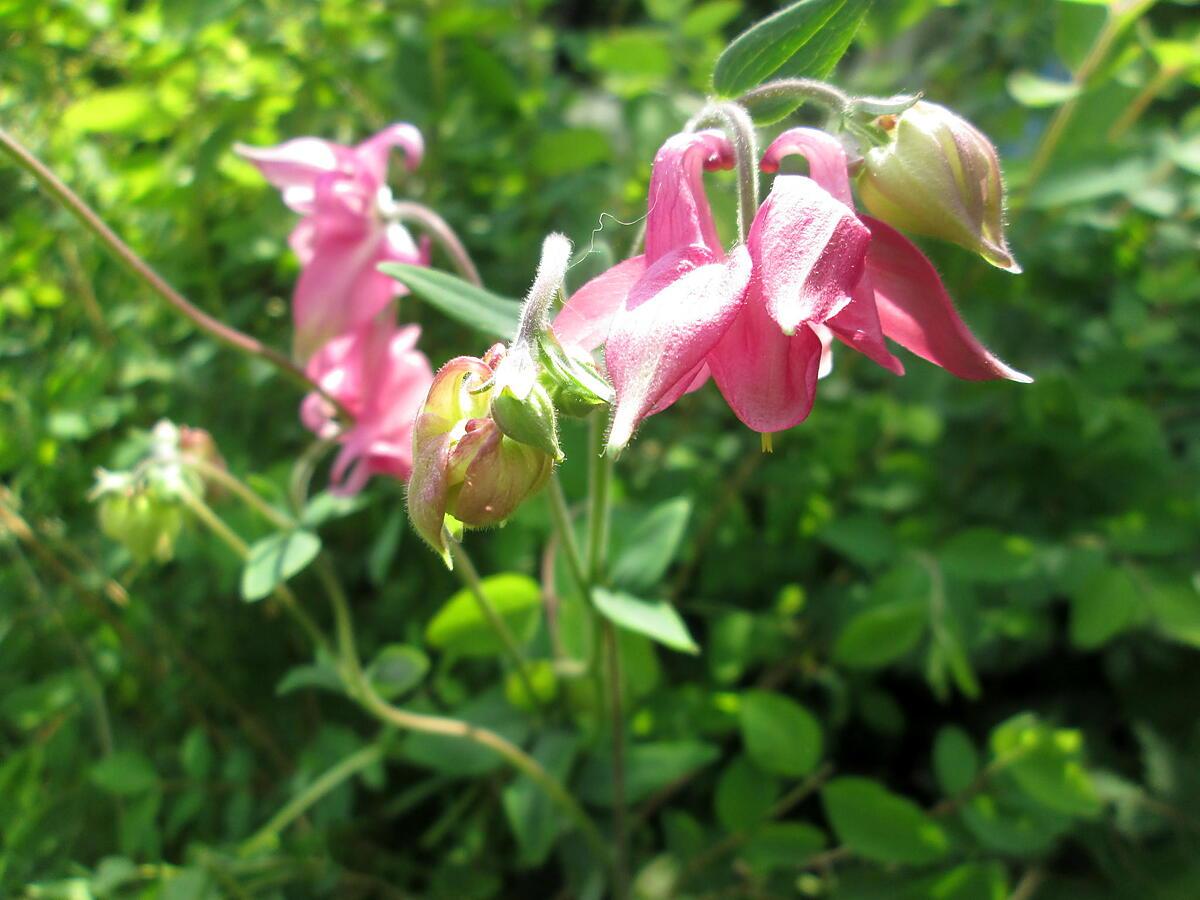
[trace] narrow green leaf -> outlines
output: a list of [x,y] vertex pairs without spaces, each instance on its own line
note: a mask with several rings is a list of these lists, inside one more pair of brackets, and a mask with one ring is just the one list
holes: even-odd
[[944,856],[950,843],[945,831],[911,800],[893,793],[870,779],[855,777],[843,777],[831,781],[822,791],[822,800],[828,817],[838,838],[858,855],[875,862],[918,864],[930,863]]
[[742,695],[740,707],[740,724],[743,741],[750,758],[765,771],[786,776],[799,777],[810,774],[815,768],[822,752],[822,734],[819,722],[807,709],[784,695],[768,691],[754,690]]
[[643,635],[678,651],[694,654],[699,652],[699,648],[691,636],[686,625],[673,606],[663,600],[651,601],[643,600],[626,593],[597,588],[593,593],[597,610],[608,619],[618,626]]
[[397,263],[384,263],[379,266],[380,271],[405,284],[416,297],[428,303],[452,319],[487,336],[510,340],[515,337],[521,305],[519,301],[500,296],[445,272],[426,267]]
[[1021,104],[1028,107],[1040,107],[1057,106],[1079,95],[1081,88],[1075,82],[1054,80],[1026,70],[1019,70],[1011,73],[1007,80],[1007,86],[1010,94]]
[[620,588],[634,592],[647,591],[656,586],[674,558],[683,539],[691,509],[691,501],[687,498],[675,498],[658,505],[637,519],[637,523],[622,537],[617,540],[619,546],[611,572],[613,583]]
[[257,601],[269,596],[277,587],[304,569],[315,557],[321,549],[321,541],[315,534],[302,530],[273,534],[255,543],[252,547],[243,568],[241,582],[242,598],[247,601]]
[[735,96],[774,77],[806,77],[823,78],[831,72],[848,47],[870,5],[870,0],[800,0],[756,24],[736,38],[718,58],[714,71],[713,82],[716,92],[723,96]]
[[[426,639],[430,646],[465,656],[487,657],[501,654],[505,649],[471,591],[465,588],[453,595],[436,614],[426,629]],[[482,579],[483,592],[519,642],[528,639],[537,621],[541,604],[541,591],[537,582],[525,575],[514,573],[504,573]]]
[[933,754],[933,768],[941,789],[948,795],[958,794],[968,788],[976,777],[978,770],[978,757],[974,746],[970,738],[960,727],[950,725],[940,729],[935,739]]

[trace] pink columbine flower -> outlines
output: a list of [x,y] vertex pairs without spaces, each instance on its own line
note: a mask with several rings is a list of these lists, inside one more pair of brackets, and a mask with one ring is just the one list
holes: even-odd
[[346,407],[355,421],[343,432],[329,403],[316,392],[307,395],[301,405],[301,421],[321,438],[337,436],[341,446],[330,475],[336,494],[356,494],[373,475],[380,474],[407,481],[413,469],[412,440],[416,417],[433,381],[433,372],[427,357],[414,347],[421,331],[416,325],[398,328],[388,320],[368,323],[328,342],[308,362],[307,374]]
[[744,245],[723,254],[702,186],[702,168],[729,167],[732,155],[728,142],[717,132],[682,134],[669,139],[656,158],[650,186],[645,254],[619,264],[581,288],[557,317],[554,327],[560,341],[590,350],[606,342],[605,361],[617,395],[608,446],[622,448],[641,420],[704,383],[710,372],[733,411],[749,428],[767,433],[798,425],[810,412],[830,333],[899,375],[904,369],[884,343],[884,335],[964,378],[1026,378],[989,355],[960,321],[931,264],[910,242],[880,222],[859,218],[853,210],[844,153],[833,138],[810,129],[794,129],[772,144],[763,169],[776,171],[779,157],[788,152],[808,152],[812,176],[780,175],[756,215]]
[[387,217],[393,201],[387,185],[388,156],[393,148],[402,148],[408,170],[416,169],[424,152],[421,133],[411,124],[396,123],[352,148],[313,137],[296,138],[274,147],[264,148],[237,145],[237,152],[256,165],[269,182],[281,190],[284,203],[303,217],[288,240],[303,266],[293,297],[294,354],[304,361],[329,340],[352,331],[374,318],[403,288],[399,283],[377,271],[378,263],[389,261],[428,265],[429,244],[418,246],[405,226]]

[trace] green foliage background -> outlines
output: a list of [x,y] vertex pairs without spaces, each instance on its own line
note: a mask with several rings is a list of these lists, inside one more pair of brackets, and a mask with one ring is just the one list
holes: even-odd
[[[809,419],[764,456],[710,388],[649,421],[617,469],[616,565],[626,591],[674,601],[702,650],[694,657],[625,635],[635,887],[642,897],[1192,898],[1200,894],[1200,224],[1200,126],[1195,5],[1149,3],[1090,71],[1087,56],[1106,20],[1103,3],[899,0],[875,5],[834,78],[849,91],[882,94],[918,90],[972,119],[1000,145],[1013,195],[1010,242],[1026,273],[1014,279],[953,248],[927,244],[967,321],[1000,356],[1038,379],[1034,385],[964,383],[908,355],[902,380],[842,351]],[[232,470],[276,498],[307,438],[295,415],[299,394],[267,367],[217,347],[152,297],[13,167],[0,166],[0,711],[0,895],[40,897],[589,897],[601,890],[583,847],[528,785],[475,748],[387,735],[327,689],[300,632],[271,604],[238,600],[239,562],[198,527],[186,530],[172,564],[141,568],[99,534],[87,495],[94,467],[129,461],[135,433],[163,417],[211,430]],[[557,229],[595,252],[571,272],[574,285],[629,252],[655,148],[699,107],[721,48],[772,6],[735,0],[568,3],[169,0],[158,2],[0,0],[0,119],[82,193],[117,231],[198,305],[281,348],[289,345],[288,299],[297,268],[285,242],[294,218],[231,146],[312,134],[352,142],[397,119],[420,126],[430,151],[417,173],[395,178],[396,193],[431,204],[461,232],[492,290],[518,297],[530,279],[542,236]],[[401,487],[376,481],[358,505],[335,509],[320,531],[351,591],[365,654],[398,642],[424,649],[433,667],[405,703],[486,720],[528,746],[605,822],[611,777],[582,685],[558,678],[559,720],[539,727],[477,622],[454,620],[454,581],[404,527]],[[550,518],[539,499],[502,530],[469,538],[476,555],[535,657],[551,658],[537,594]],[[239,856],[237,847],[324,770],[379,740],[385,757],[328,795],[266,852]],[[412,300],[402,305],[433,361],[484,349],[481,339]],[[1078,106],[1044,174],[1027,190],[1025,176],[1048,121],[1064,100]],[[572,500],[584,497],[584,435],[569,431],[564,482]],[[710,179],[724,235],[733,235],[732,180]],[[249,540],[269,532],[230,502],[220,512]],[[317,593],[305,572],[292,581],[302,599]]]

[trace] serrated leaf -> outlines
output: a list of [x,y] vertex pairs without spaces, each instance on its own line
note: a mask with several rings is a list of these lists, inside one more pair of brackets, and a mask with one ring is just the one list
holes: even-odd
[[498,295],[445,272],[425,267],[399,263],[384,263],[379,266],[380,271],[401,282],[411,290],[414,296],[428,303],[455,321],[489,337],[512,340],[516,333],[521,305],[519,301]]
[[944,856],[949,847],[949,840],[944,830],[911,800],[893,793],[870,779],[855,777],[843,777],[831,781],[822,791],[822,799],[827,815],[838,838],[856,854],[875,862],[918,864],[930,863]]
[[671,604],[662,600],[650,601],[641,599],[627,593],[597,588],[593,592],[596,609],[607,619],[620,627],[643,635],[668,647],[685,653],[696,654],[699,649],[682,618]]
[[[494,656],[505,652],[504,644],[493,630],[473,593],[465,587],[453,595],[436,614],[426,629],[426,640],[430,646],[464,656]],[[483,592],[518,641],[527,640],[536,624],[542,603],[541,590],[537,582],[527,576],[515,573],[503,573],[482,579]]]
[[806,776],[814,770],[821,756],[822,748],[822,733],[820,724],[808,710],[787,696],[769,691],[755,690],[742,694],[739,711],[739,719],[743,741],[750,757],[759,767],[768,772],[794,777]]
[[717,59],[713,79],[714,89],[722,96],[735,96],[774,77],[803,77],[824,78],[831,72],[848,47],[870,5],[870,0],[801,0],[757,23],[734,40]]
[[255,543],[251,548],[242,570],[241,591],[244,600],[253,602],[267,597],[280,585],[307,567],[321,550],[320,538],[308,531],[296,530],[271,535]]

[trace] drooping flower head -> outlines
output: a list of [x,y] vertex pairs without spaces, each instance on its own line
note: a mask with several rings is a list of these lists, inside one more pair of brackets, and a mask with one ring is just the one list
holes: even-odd
[[391,261],[425,265],[430,261],[428,244],[418,246],[404,225],[387,217],[393,200],[387,184],[388,159],[392,148],[402,149],[408,170],[418,167],[424,151],[420,132],[412,125],[398,122],[352,148],[313,137],[297,138],[268,149],[238,145],[237,152],[257,166],[269,182],[281,190],[284,202],[303,217],[288,240],[303,266],[293,296],[294,355],[305,362],[328,340],[355,330],[377,316],[403,288],[399,283],[376,270],[379,263]]
[[963,324],[931,264],[918,249],[887,224],[855,214],[845,152],[834,137],[813,129],[794,129],[777,138],[763,158],[762,171],[777,172],[780,157],[799,152],[809,160],[810,176],[779,175],[751,223],[745,244],[722,251],[702,184],[702,168],[728,167],[733,150],[717,132],[684,133],[670,138],[656,156],[649,193],[645,254],[625,261],[589,282],[572,297],[554,323],[559,339],[590,350],[604,344],[606,365],[617,395],[608,447],[617,451],[627,443],[640,421],[703,384],[711,374],[732,410],[748,427],[767,434],[802,422],[810,411],[830,334],[899,375],[904,369],[883,341],[885,336],[962,377],[1029,380],[988,353]]
[[344,431],[329,403],[318,393],[309,394],[301,405],[301,418],[306,427],[322,438],[336,436],[341,447],[330,472],[335,491],[346,495],[359,492],[372,475],[386,475],[406,482],[413,470],[412,436],[417,414],[434,377],[427,357],[414,347],[421,331],[417,326],[397,328],[389,321],[375,321],[328,342],[310,359],[306,373],[344,406],[355,419]]

